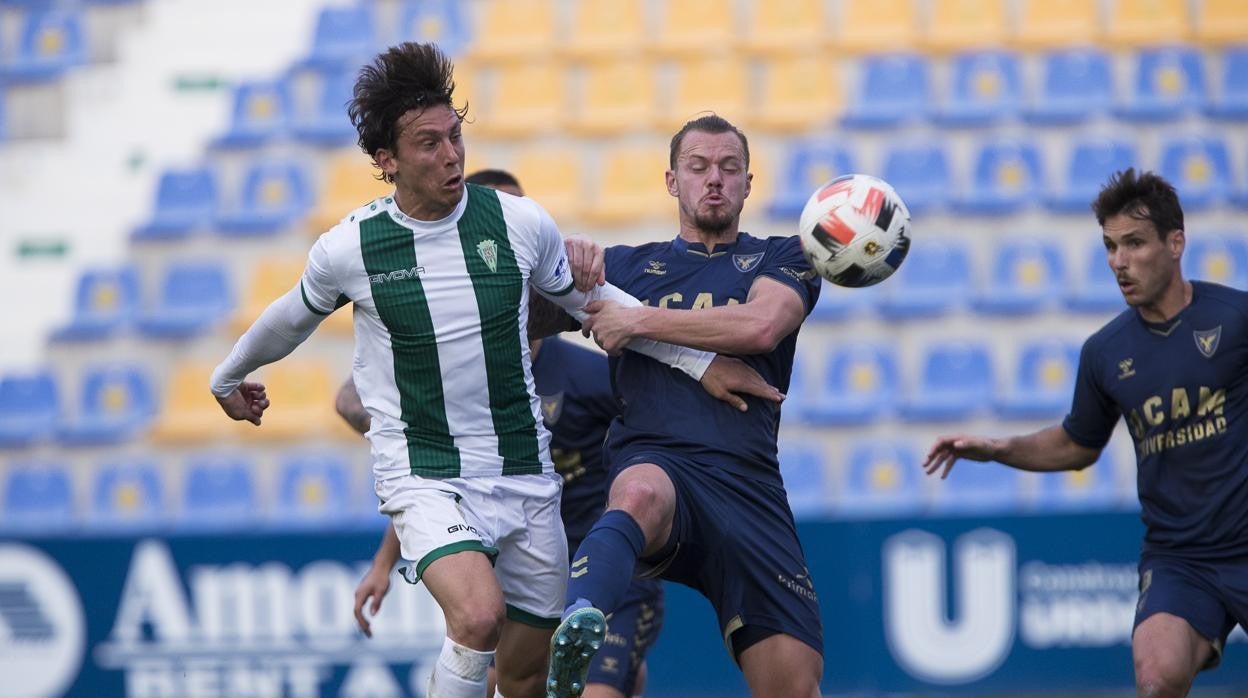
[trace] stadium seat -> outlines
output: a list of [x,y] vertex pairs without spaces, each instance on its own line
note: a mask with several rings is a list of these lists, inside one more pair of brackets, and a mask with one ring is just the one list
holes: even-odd
[[[1248,119],[1248,46],[1230,47],[1222,53],[1220,77],[1217,81],[1217,85],[1205,108],[1207,114],[1215,118],[1242,121]],[[1243,37],[1248,41],[1248,26]],[[1244,15],[1248,19],[1248,10]]]
[[1041,312],[1060,296],[1065,287],[1064,263],[1059,247],[1051,241],[1033,238],[1010,239],[998,245],[989,264],[987,283],[972,300],[972,308],[979,313],[989,315],[1026,315]]
[[72,478],[66,466],[61,462],[48,460],[24,460],[14,462],[9,465],[5,482],[3,504],[0,508],[0,524],[9,531],[32,535],[64,531],[76,526],[76,511]]
[[683,60],[673,66],[673,83],[670,98],[660,103],[660,127],[666,132],[674,132],[690,120],[711,111],[735,123],[745,123],[750,111],[748,73],[744,64],[736,58],[724,57],[697,57]]
[[311,71],[297,71],[288,77],[286,89],[291,107],[289,122],[290,132],[295,139],[314,146],[324,147],[347,146],[355,143],[358,133],[346,114],[346,106],[352,97],[355,75],[353,70]]
[[820,296],[808,317],[811,322],[836,322],[844,320],[861,310],[865,305],[864,301],[865,295],[873,289],[849,288],[841,288],[824,281],[821,291]]
[[143,312],[137,318],[136,327],[140,333],[151,338],[177,339],[193,337],[207,331],[226,317],[234,305],[227,270],[220,263],[183,261],[171,263],[165,270],[159,296],[154,305]]
[[1123,494],[1117,483],[1117,455],[1112,443],[1102,451],[1099,459],[1091,466],[1082,470],[1046,473],[1039,476],[1035,504],[1040,511],[1069,512],[1074,510],[1099,511],[1122,508],[1125,504]]
[[854,128],[892,128],[926,117],[931,102],[929,66],[925,57],[909,54],[893,54],[863,58],[860,62],[856,87],[841,121],[844,126]]
[[1202,54],[1190,48],[1157,48],[1142,50],[1136,55],[1133,86],[1126,100],[1114,110],[1121,119],[1142,122],[1155,122],[1175,119],[1202,106],[1206,99]]
[[812,138],[791,140],[786,147],[780,174],[780,182],[774,187],[776,194],[767,205],[767,213],[772,218],[797,220],[807,200],[818,187],[839,175],[856,172],[855,163],[846,149],[832,139]]
[[1186,43],[1190,35],[1188,0],[1114,0],[1110,4],[1110,10],[1102,40],[1114,45],[1129,47],[1151,46]]
[[230,320],[229,330],[231,334],[240,335],[250,327],[260,315],[273,301],[291,290],[300,280],[306,264],[306,257],[301,255],[285,257],[266,257],[257,261],[251,272],[240,304]]
[[779,446],[778,461],[790,508],[796,519],[821,517],[832,509],[833,500],[824,463],[824,448],[816,441],[795,441],[791,439],[782,439]]
[[30,446],[51,435],[57,423],[61,411],[57,378],[48,370],[34,370],[26,372],[13,372],[0,375],[0,448],[12,448]]
[[974,173],[970,186],[953,201],[956,210],[975,215],[1000,215],[1014,213],[1034,202],[1043,186],[1044,179],[1040,161],[1039,150],[1034,143],[1023,141],[992,141],[981,144],[975,157]]
[[91,366],[84,370],[78,411],[71,419],[61,419],[57,432],[59,443],[68,446],[115,444],[131,440],[147,425],[154,415],[156,407],[151,382],[146,372],[137,364],[116,363]]
[[785,2],[750,2],[751,13],[745,24],[744,36],[740,43],[741,47],[750,53],[770,55],[808,52],[826,43],[831,31],[825,12],[825,3],[820,0],[789,0]]
[[997,0],[933,0],[930,6],[930,17],[923,36],[923,42],[931,51],[946,52],[991,48],[1002,46],[1006,41],[1008,26],[1008,5]]
[[434,43],[449,56],[459,56],[470,44],[472,39],[466,5],[458,0],[404,0],[402,7],[396,36],[391,37],[390,42],[411,41]]
[[837,499],[837,513],[850,517],[888,517],[915,513],[924,507],[922,484],[920,480],[922,459],[913,446],[903,441],[883,439],[863,438],[852,444],[845,465],[844,484]]
[[499,138],[524,138],[560,129],[568,110],[568,103],[565,73],[561,64],[552,61],[530,60],[501,64],[496,67],[493,88],[485,109],[481,110],[471,127],[476,135]]
[[281,81],[248,81],[235,86],[233,94],[233,106],[230,128],[211,142],[211,148],[255,148],[285,135],[292,111],[285,84]]
[[1013,54],[1002,52],[978,52],[957,55],[952,60],[952,87],[943,105],[934,116],[935,123],[949,127],[974,127],[991,125],[1014,117],[1020,108],[1020,70],[1018,58]]
[[378,37],[371,2],[350,5],[324,7],[318,15],[311,47],[308,56],[298,64],[307,67],[325,69],[348,68],[371,58],[378,48]]
[[1044,125],[1066,125],[1078,123],[1109,110],[1114,94],[1109,55],[1097,49],[1078,48],[1048,52],[1041,57],[1039,89],[1032,95],[1023,113],[1024,119],[1030,123]]
[[1243,290],[1248,290],[1248,245],[1242,232],[1219,234],[1197,233],[1188,239],[1182,261],[1186,278],[1208,281]]
[[167,170],[160,176],[152,217],[145,223],[132,231],[132,240],[166,240],[183,238],[198,229],[206,227],[213,222],[217,206],[218,188],[216,175],[210,167],[203,166],[181,169]]
[[905,202],[912,215],[917,216],[930,210],[940,207],[952,198],[950,170],[945,147],[927,142],[899,143],[886,150],[882,178],[891,184]]
[[994,401],[994,407],[998,416],[1003,419],[1016,420],[1056,420],[1061,418],[1070,406],[1078,365],[1080,345],[1059,340],[1047,339],[1023,343],[1014,374],[1012,390],[1001,395]]
[[632,144],[616,145],[601,153],[598,167],[599,179],[589,199],[583,201],[579,217],[591,225],[612,226],[659,218],[669,215],[675,210],[674,200],[667,191],[664,176],[668,160],[668,149],[665,143],[654,142],[642,148]]
[[818,55],[799,54],[769,59],[763,63],[761,80],[762,98],[753,102],[750,122],[760,129],[801,134],[830,126],[842,108],[840,90],[841,84],[836,63]]
[[647,38],[646,49],[667,56],[699,57],[731,48],[737,41],[736,3],[731,0],[683,0],[679,2],[660,2],[655,24]]
[[71,10],[42,8],[29,10],[23,17],[15,53],[6,61],[0,64],[0,78],[13,83],[38,82],[56,79],[71,69],[86,63],[88,58],[85,34],[81,15]]
[[253,471],[254,464],[241,455],[202,453],[189,456],[185,466],[180,511],[177,518],[179,526],[188,530],[216,530],[247,527],[259,518],[259,504]]
[[913,246],[895,278],[889,281],[886,292],[879,304],[883,320],[901,320],[939,316],[960,307],[969,299],[971,291],[971,264],[966,246],[960,242],[930,238],[926,244]]
[[139,293],[137,278],[134,267],[124,266],[117,268],[95,268],[84,271],[78,280],[72,316],[68,324],[54,331],[50,337],[55,341],[88,341],[108,339],[120,330],[128,329],[136,314]]
[[598,61],[589,63],[584,69],[581,97],[573,103],[574,116],[568,126],[577,133],[592,136],[602,136],[623,134],[655,121],[658,109],[657,74],[655,66],[643,58],[630,60]]
[[265,157],[254,160],[247,168],[237,204],[229,207],[223,206],[215,221],[217,232],[222,235],[232,236],[271,235],[299,222],[310,205],[312,195],[306,169],[301,163],[286,159],[273,159]]
[[1248,6],[1240,0],[1202,0],[1197,6],[1194,30],[1194,35],[1197,40],[1206,44],[1219,45],[1243,44],[1248,36]]
[[334,374],[346,375],[351,367],[343,365],[338,373],[332,372],[329,365],[320,361],[288,358],[264,368],[259,376],[272,400],[281,405],[266,412],[261,427],[243,432],[251,441],[284,442],[322,438],[344,438],[358,441],[359,436],[351,431],[334,411],[334,401],[341,379],[335,380]]
[[835,28],[833,49],[840,51],[869,54],[893,52],[902,48],[918,45],[920,23],[915,1],[909,0],[842,0],[840,4],[840,15],[834,20]]
[[317,236],[327,231],[355,209],[379,197],[387,195],[394,191],[393,185],[377,179],[378,170],[368,156],[355,149],[344,150],[327,161],[325,183],[307,224],[310,231]]
[[867,424],[892,411],[897,393],[897,365],[895,352],[890,346],[855,343],[833,347],[827,361],[825,377],[818,390],[813,392],[805,407],[808,421],[817,424],[837,426]]
[[294,528],[332,525],[350,517],[351,495],[351,467],[348,461],[339,454],[323,452],[287,454],[279,463],[276,504],[269,518],[273,526],[280,528]]
[[171,368],[171,374],[163,383],[163,394],[155,423],[148,437],[157,444],[189,444],[214,442],[233,437],[239,437],[246,430],[256,428],[248,422],[233,422],[227,418],[207,388],[215,363],[192,361],[177,364]]
[[513,166],[514,173],[522,184],[527,195],[542,205],[561,226],[576,217],[580,203],[583,199],[581,189],[584,179],[581,162],[581,153],[575,148],[564,146],[542,146],[529,146],[518,154]]
[[935,513],[960,515],[979,515],[1010,512],[1018,508],[1023,498],[1023,472],[994,462],[984,463],[963,461],[956,464],[947,481],[936,483],[932,506]]
[[1111,174],[1138,165],[1135,146],[1126,141],[1088,138],[1072,142],[1068,164],[1060,180],[1063,186],[1046,197],[1046,202],[1050,209],[1061,212],[1085,214]]
[[531,58],[548,55],[552,47],[557,45],[555,9],[551,0],[485,0],[478,4],[478,21],[469,50],[470,57],[483,61],[494,62],[520,58]]
[[1077,312],[1106,315],[1119,312],[1125,308],[1125,303],[1113,273],[1108,266],[1107,253],[1099,233],[1090,232],[1086,233],[1089,239],[1082,264],[1082,273],[1079,281],[1074,284],[1065,298],[1066,308]]
[[1048,49],[1092,45],[1096,43],[1101,23],[1098,14],[1098,3],[1081,0],[1021,0],[1018,12],[1017,28],[1012,40],[1022,49]]
[[571,29],[566,40],[559,48],[570,56],[583,59],[607,59],[632,54],[643,45],[646,34],[644,0],[580,0],[571,6]]
[[1175,187],[1185,212],[1198,211],[1223,202],[1229,197],[1233,181],[1227,144],[1221,137],[1210,135],[1205,137],[1180,137],[1163,141],[1161,157],[1161,175]]
[[993,385],[993,372],[991,359],[987,347],[979,343],[942,341],[928,346],[923,355],[916,387],[900,405],[900,414],[904,420],[914,422],[934,422],[963,420],[988,407]]
[[91,494],[88,522],[92,529],[126,530],[138,528],[156,528],[165,522],[167,511],[162,473],[157,463],[149,460],[112,459],[101,463],[96,469]]

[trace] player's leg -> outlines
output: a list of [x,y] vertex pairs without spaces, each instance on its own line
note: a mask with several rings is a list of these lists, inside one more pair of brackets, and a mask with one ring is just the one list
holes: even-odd
[[498,675],[500,679],[497,694],[510,698],[545,697],[545,678],[547,666],[547,650],[553,629],[548,623],[545,627],[538,627],[510,619],[504,622],[497,649]]
[[823,669],[823,657],[806,643],[791,636],[782,634],[771,634],[740,651],[737,656],[751,693],[756,698],[817,698],[820,694],[819,684]]
[[1132,639],[1132,646],[1137,692],[1141,697],[1186,696],[1196,676],[1202,670],[1216,666],[1221,657],[1221,649],[1234,623],[1220,598],[1218,577],[1214,568],[1203,562],[1152,558],[1141,561],[1141,590]]
[[1158,613],[1141,622],[1133,632],[1132,645],[1137,692],[1140,697],[1162,698],[1187,696],[1197,673],[1215,656],[1212,642],[1201,636],[1185,619],[1166,613]]

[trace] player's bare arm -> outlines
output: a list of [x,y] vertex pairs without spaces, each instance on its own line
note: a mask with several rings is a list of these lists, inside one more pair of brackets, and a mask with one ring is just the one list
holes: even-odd
[[224,398],[220,397],[216,398],[225,413],[233,419],[240,421],[248,421],[257,426],[261,425],[261,417],[270,404],[263,384],[245,381]]
[[1100,455],[1100,450],[1084,447],[1074,442],[1061,425],[1055,425],[1034,433],[1003,438],[987,438],[960,434],[939,437],[932,446],[923,465],[929,476],[940,471],[942,479],[946,478],[957,460],[964,459],[982,462],[995,461],[1022,470],[1037,472],[1050,472],[1082,469],[1093,464]]
[[[370,619],[379,612],[381,604],[389,589],[391,572],[400,555],[400,543],[392,525],[387,525],[385,534],[373,559],[373,564],[357,587],[354,597],[354,615],[361,632],[367,637],[371,637],[371,626]],[[368,618],[362,611],[367,604],[369,608]]]
[[371,427],[371,416],[364,407],[361,399],[352,378],[348,378],[343,384],[338,392],[335,402],[335,408],[338,414],[354,429],[361,434],[366,434]]

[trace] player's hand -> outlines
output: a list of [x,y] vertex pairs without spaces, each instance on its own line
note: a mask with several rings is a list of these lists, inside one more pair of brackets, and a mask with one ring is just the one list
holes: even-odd
[[587,337],[592,335],[596,343],[609,354],[616,355],[621,352],[634,335],[632,330],[634,314],[639,308],[626,308],[613,301],[597,300],[586,305],[584,310],[590,316],[582,322],[582,334]]
[[225,413],[234,420],[245,420],[259,426],[263,412],[268,408],[270,404],[263,384],[248,382],[243,382],[232,392],[224,398],[216,398]]
[[566,252],[575,286],[578,291],[587,292],[598,286],[605,285],[605,254],[602,247],[588,238],[580,235],[574,235],[564,239]]
[[[390,585],[390,567],[381,568],[374,564],[358,585],[354,597],[354,615],[361,632],[367,637],[372,637],[370,619],[375,617],[379,612],[382,601],[388,592]],[[366,603],[369,607],[368,618],[363,611]]]
[[743,412],[747,411],[748,406],[742,395],[751,395],[777,403],[784,401],[785,395],[773,386],[767,383],[760,374],[747,364],[739,359],[717,355],[712,361],[702,376],[701,383],[703,387],[709,394]]
[[954,464],[959,458],[981,462],[994,460],[1000,443],[996,440],[958,434],[960,435],[945,436],[938,438],[931,448],[922,467],[930,476],[943,469],[940,479],[946,479]]

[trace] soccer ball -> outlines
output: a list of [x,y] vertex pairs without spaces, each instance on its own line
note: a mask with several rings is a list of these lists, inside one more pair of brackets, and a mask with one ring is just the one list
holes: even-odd
[[907,255],[910,245],[910,212],[891,185],[875,177],[861,174],[848,174],[833,179],[819,187],[806,202],[799,221],[799,237],[804,254],[816,272],[829,281],[842,287],[864,287],[879,283],[894,273]]

